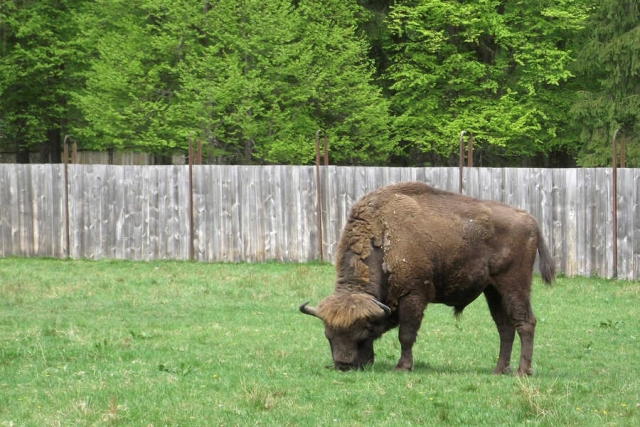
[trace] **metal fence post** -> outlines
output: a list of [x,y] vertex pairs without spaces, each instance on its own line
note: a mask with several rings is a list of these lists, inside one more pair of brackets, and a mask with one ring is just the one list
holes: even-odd
[[323,262],[323,236],[322,213],[322,196],[320,174],[320,133],[324,133],[324,165],[328,167],[328,135],[322,130],[320,129],[315,132],[315,139],[316,157],[315,162],[316,172],[317,218],[318,248],[319,260]]
[[194,261],[194,227],[193,204],[193,159],[194,153],[192,139],[189,135],[188,142],[188,170],[189,192],[189,261]]
[[63,151],[64,173],[64,184],[65,206],[65,241],[67,256],[67,258],[70,258],[70,223],[69,200],[69,183],[68,174],[69,152],[68,142],[67,141],[70,135],[65,135],[63,142]]

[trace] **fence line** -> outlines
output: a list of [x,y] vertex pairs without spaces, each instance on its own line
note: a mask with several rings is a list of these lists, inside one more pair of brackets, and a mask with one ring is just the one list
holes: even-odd
[[[311,166],[239,166],[193,165],[193,194],[189,190],[189,166],[144,166],[68,165],[69,248],[66,244],[65,225],[67,210],[64,195],[64,165],[33,165],[1,164],[0,168],[0,256],[41,256],[65,258],[153,260],[164,259],[188,260],[190,247],[189,200],[193,200],[193,236],[194,260],[206,262],[273,261],[300,262],[319,259],[315,168]],[[610,168],[578,169],[464,168],[464,193],[478,198],[495,200],[527,210],[538,219],[560,272],[569,275],[613,277],[611,188],[612,172]],[[404,168],[322,166],[320,175],[324,260],[333,261],[340,233],[352,204],[367,192],[393,182],[417,180],[451,191],[458,191],[458,168]],[[618,169],[617,256],[619,278],[640,279],[640,169]]]

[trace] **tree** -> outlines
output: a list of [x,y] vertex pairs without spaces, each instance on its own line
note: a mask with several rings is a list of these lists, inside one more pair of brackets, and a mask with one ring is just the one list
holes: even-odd
[[395,40],[388,47],[393,62],[386,75],[392,82],[392,108],[396,116],[395,128],[404,145],[426,152],[432,151],[447,156],[456,151],[461,130],[472,133],[476,142],[485,147],[496,147],[506,156],[527,156],[547,152],[557,146],[571,145],[575,139],[565,126],[566,120],[560,115],[570,106],[571,96],[565,85],[571,76],[568,66],[572,59],[571,45],[567,42],[580,28],[586,16],[586,9],[580,1],[546,2],[422,0],[396,2],[389,15],[389,25]]
[[182,17],[180,10],[173,8],[172,1],[146,2],[133,2],[118,0],[100,0],[87,5],[78,16],[83,32],[80,38],[91,60],[88,68],[83,74],[84,86],[72,94],[72,104],[82,119],[73,124],[73,132],[80,140],[83,148],[96,150],[115,149],[130,149],[168,155],[175,147],[185,145],[178,137],[179,132],[168,126],[167,108],[172,103],[179,85],[176,67],[184,54],[180,28],[168,35],[164,27],[168,16],[177,15],[176,22]]
[[627,165],[640,167],[640,7],[638,1],[616,0],[603,0],[594,3],[594,8],[582,37],[582,45],[576,67],[583,83],[577,99],[571,111],[573,116],[582,129],[581,138],[584,144],[578,158],[579,164],[583,166],[607,166],[612,164],[611,140],[615,129],[622,130],[627,142]]
[[388,114],[387,103],[374,83],[365,40],[356,34],[355,16],[358,6],[344,6],[337,0],[322,5],[312,1],[221,0],[216,2],[184,2],[176,0],[152,2],[99,1],[83,15],[84,38],[92,41],[97,54],[85,76],[86,87],[74,95],[74,104],[85,120],[76,127],[75,133],[81,135],[87,148],[102,149],[109,147],[143,149],[159,153],[186,146],[188,138],[201,138],[211,161],[230,163],[310,163],[314,157],[313,135],[319,128],[331,135],[332,162],[363,163],[384,160],[393,147],[388,137]]
[[357,7],[343,2],[285,1],[220,1],[210,7],[200,24],[204,34],[201,45],[185,63],[183,99],[193,100],[188,111],[201,118],[201,128],[205,141],[220,154],[235,156],[244,162],[257,161],[275,163],[310,163],[314,157],[313,135],[319,128],[330,134],[332,163],[367,163],[383,161],[394,148],[388,136],[388,105],[372,79],[373,69],[367,57],[367,46],[363,37],[356,34]]
[[41,148],[41,161],[60,162],[61,134],[65,128],[68,117],[68,105],[69,93],[77,83],[74,76],[83,63],[74,45],[77,32],[76,23],[69,17],[80,2],[70,0],[15,1],[6,0],[1,3],[0,12],[0,138],[5,137],[5,143],[17,147],[19,162],[29,162],[29,150]]

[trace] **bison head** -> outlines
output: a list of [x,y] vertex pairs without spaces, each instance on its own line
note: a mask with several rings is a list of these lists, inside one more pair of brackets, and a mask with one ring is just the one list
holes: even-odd
[[323,321],[325,328],[325,335],[329,342],[335,370],[361,369],[374,362],[373,341],[381,336],[385,330],[384,321],[391,311],[388,307],[367,294],[355,293],[335,293],[326,298],[317,307],[309,307],[306,302],[300,306],[300,311],[319,318]]

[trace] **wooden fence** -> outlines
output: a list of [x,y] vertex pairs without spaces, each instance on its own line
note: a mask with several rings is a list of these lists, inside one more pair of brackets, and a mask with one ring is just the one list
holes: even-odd
[[[340,233],[352,204],[368,191],[393,182],[412,180],[422,181],[443,189],[458,191],[458,168],[320,167],[322,246],[319,246],[316,173],[313,166],[233,166],[197,165],[191,170],[185,165],[151,166],[68,165],[66,182],[64,165],[34,165],[0,164],[0,256],[149,260],[168,259],[210,262],[271,261],[302,262],[322,258],[332,262]],[[569,275],[613,277],[613,266],[611,169],[516,169],[468,168],[464,171],[464,193],[480,198],[497,200],[529,211],[538,219],[560,272]],[[618,169],[617,277],[637,280],[640,276],[640,169]]]

